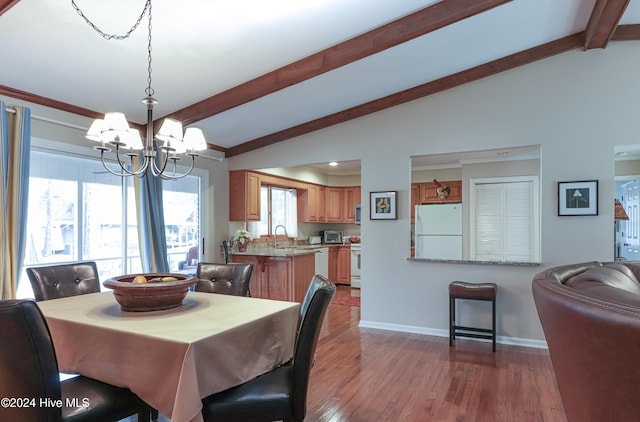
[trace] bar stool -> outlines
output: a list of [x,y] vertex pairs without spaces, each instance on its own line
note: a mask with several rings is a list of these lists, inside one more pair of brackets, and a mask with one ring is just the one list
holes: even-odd
[[[456,336],[461,337],[488,339],[492,340],[493,353],[496,351],[496,301],[497,285],[494,283],[471,283],[459,281],[452,281],[449,286],[449,299],[450,323],[449,337],[450,348],[453,344]],[[462,299],[488,301],[492,301],[492,329],[477,328],[473,327],[461,326],[455,324],[455,303],[456,299]]]

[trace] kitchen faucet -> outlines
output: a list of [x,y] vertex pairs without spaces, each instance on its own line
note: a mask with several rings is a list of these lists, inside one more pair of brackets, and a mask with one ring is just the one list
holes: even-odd
[[274,230],[274,249],[278,248],[277,247],[277,231],[279,227],[282,227],[284,229],[284,233],[287,238],[288,236],[287,231],[285,226],[283,225],[277,225]]

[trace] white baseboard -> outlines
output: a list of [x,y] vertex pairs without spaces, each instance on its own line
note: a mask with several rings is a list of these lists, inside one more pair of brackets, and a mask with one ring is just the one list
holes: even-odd
[[[379,329],[384,330],[427,335],[442,337],[449,337],[449,331],[447,330],[429,328],[423,327],[367,321],[361,320],[358,327],[362,328]],[[522,338],[502,336],[497,336],[496,341],[498,344],[512,345],[524,347],[544,349],[548,349],[546,341]],[[488,340],[468,338],[469,340],[484,341],[488,341]]]

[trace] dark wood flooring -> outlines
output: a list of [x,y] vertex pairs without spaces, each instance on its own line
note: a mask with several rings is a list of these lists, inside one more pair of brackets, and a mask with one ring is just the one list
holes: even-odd
[[307,422],[441,421],[470,422],[524,422],[531,421],[566,422],[565,416],[548,353],[544,350],[498,344],[496,353],[492,352],[489,342],[458,339],[454,348],[449,347],[447,338],[359,328],[360,307],[335,304],[340,298],[359,295],[359,290],[339,285],[336,296],[330,307],[321,335],[311,376],[307,405]]
[[[492,352],[489,342],[456,339],[456,347],[449,348],[448,338],[358,328],[361,308],[332,304],[318,344],[307,403],[307,421],[339,422],[406,421],[508,422],[541,421],[562,422],[566,420],[547,350],[511,346],[498,344],[496,353]],[[358,295],[360,290],[339,286],[335,300],[348,295]]]

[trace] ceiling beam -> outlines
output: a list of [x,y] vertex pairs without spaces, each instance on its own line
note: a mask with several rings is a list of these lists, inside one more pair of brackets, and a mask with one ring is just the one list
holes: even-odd
[[582,32],[526,50],[457,73],[434,81],[430,82],[336,113],[238,145],[227,149],[226,156],[230,157],[251,151],[334,125],[338,124],[415,100],[490,76],[572,50],[579,49],[584,45],[584,33]]
[[291,86],[400,44],[511,1],[512,0],[443,0],[433,5],[375,29],[359,36],[336,45],[211,97],[196,103],[163,117],[159,120],[169,117],[181,121],[186,126]]
[[616,30],[613,35],[612,40],[615,41],[636,41],[640,40],[640,24],[630,24],[628,25],[620,25]]
[[625,11],[629,3],[629,0],[596,0],[595,4],[585,31],[585,37],[584,50],[599,48],[605,48],[616,30],[617,26]]
[[99,113],[95,111],[76,106],[71,104],[44,97],[31,93],[0,85],[0,95],[5,95],[12,98],[22,100],[67,112],[96,119],[104,117],[104,113]]
[[0,0],[0,16],[1,16],[11,8],[17,4],[20,0]]
[[[5,95],[9,97],[52,108],[66,112],[95,119],[100,119],[104,118],[104,114],[91,110],[45,97],[1,85],[0,86],[0,95]],[[145,129],[147,125],[143,125],[133,122],[128,122],[131,127],[141,131]]]

